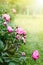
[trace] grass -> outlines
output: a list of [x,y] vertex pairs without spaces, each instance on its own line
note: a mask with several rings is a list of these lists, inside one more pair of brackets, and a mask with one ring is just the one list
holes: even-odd
[[[20,26],[26,30],[27,32],[27,37],[26,44],[23,48],[22,46],[22,51],[23,49],[26,53],[29,58],[30,56],[29,63],[28,61],[27,65],[43,65],[43,16],[42,15],[38,16],[33,16],[23,15],[17,14],[14,21],[13,23],[12,21],[13,27],[16,23],[16,25]],[[31,57],[32,53],[34,50],[38,50],[40,54],[40,58],[35,62]]]

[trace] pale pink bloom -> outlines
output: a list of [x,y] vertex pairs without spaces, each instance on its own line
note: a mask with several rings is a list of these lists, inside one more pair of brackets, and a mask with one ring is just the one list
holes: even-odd
[[22,56],[25,56],[26,55],[25,52],[22,52]]
[[13,13],[16,13],[16,9],[12,9]]
[[18,35],[17,34],[16,39],[20,39],[20,35]]
[[6,26],[7,24],[7,22],[2,23]]
[[36,60],[39,58],[39,54],[38,50],[35,50],[32,55],[32,57],[35,61]]
[[13,31],[12,27],[8,26],[7,25],[7,29],[9,33],[13,32]]
[[8,22],[10,22],[10,16],[7,14],[3,14],[2,17],[4,19]]

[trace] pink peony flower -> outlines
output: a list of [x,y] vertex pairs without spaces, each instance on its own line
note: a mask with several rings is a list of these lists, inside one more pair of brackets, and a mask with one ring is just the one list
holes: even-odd
[[22,56],[25,56],[26,55],[25,52],[22,52]]
[[23,34],[23,29],[19,27],[16,29],[16,33],[19,34]]
[[9,33],[13,32],[13,31],[12,27],[8,26],[7,29]]
[[21,27],[17,27],[16,29],[16,33],[19,34],[23,34],[25,36],[26,35],[26,31],[24,31]]
[[6,26],[7,24],[7,22],[2,23]]
[[20,39],[20,35],[18,35],[17,34],[16,39]]
[[8,22],[10,22],[10,16],[7,14],[3,14],[2,17],[4,19]]
[[36,60],[39,58],[39,54],[38,50],[35,50],[32,55],[32,57],[35,61]]
[[12,9],[13,13],[16,13],[16,9]]

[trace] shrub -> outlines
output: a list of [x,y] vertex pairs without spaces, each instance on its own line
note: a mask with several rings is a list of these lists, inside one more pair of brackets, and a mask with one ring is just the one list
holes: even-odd
[[23,29],[19,27],[15,27],[15,30],[14,28],[10,26],[8,21],[6,21],[6,18],[4,18],[0,17],[0,65],[22,65],[27,63],[25,63],[26,57],[26,56],[25,52],[19,51],[19,49],[22,45],[24,43],[25,45],[26,41],[26,33]]

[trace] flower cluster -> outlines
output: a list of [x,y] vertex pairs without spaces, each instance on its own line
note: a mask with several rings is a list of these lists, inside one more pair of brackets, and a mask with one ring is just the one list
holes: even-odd
[[[22,40],[25,44],[26,42],[26,31],[25,31],[20,27],[16,27],[16,31],[15,29],[16,33],[16,39],[18,40]],[[9,27],[8,22],[10,22],[10,16],[8,14],[4,14],[3,13],[2,18],[6,20],[4,23],[4,26],[6,26],[9,33],[13,32],[14,30],[10,25]]]
[[[15,30],[16,31],[16,38],[17,40],[22,40],[23,42],[26,43],[26,31],[24,31],[21,27],[16,27],[16,30]],[[8,25],[8,23],[10,19],[10,16],[8,14],[3,14],[2,18],[4,18],[6,20],[6,22],[4,22],[4,26],[6,26],[7,27],[7,29],[10,34],[12,32],[14,31],[12,27]],[[7,18],[8,18],[8,19]],[[6,19],[7,19],[7,20]]]
[[20,27],[16,27],[16,39],[21,39],[25,44],[26,42],[26,31],[25,31]]

